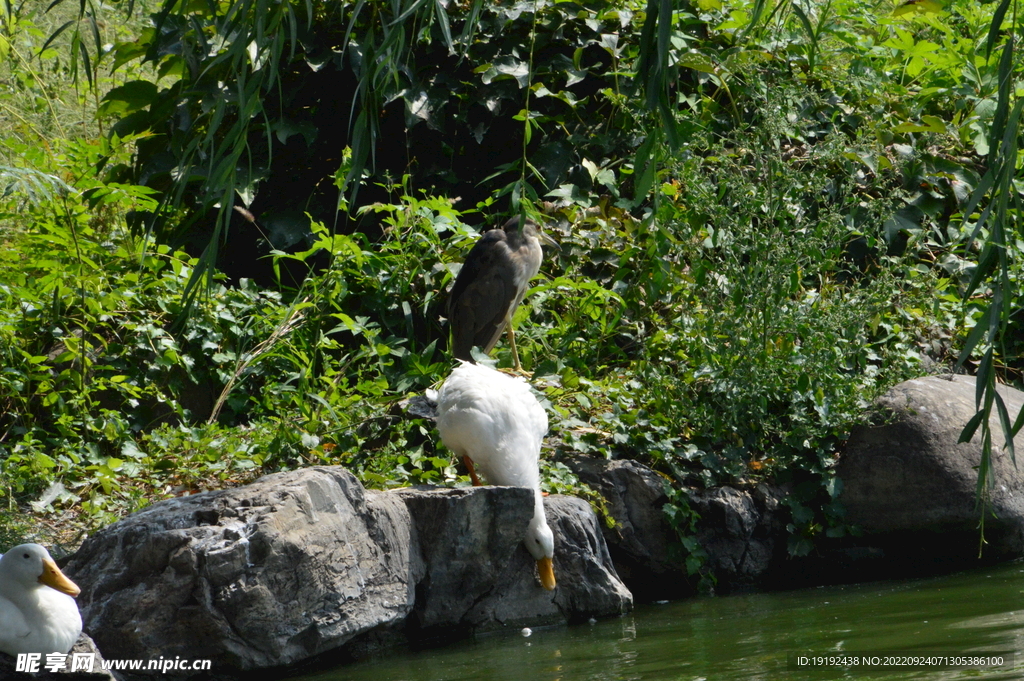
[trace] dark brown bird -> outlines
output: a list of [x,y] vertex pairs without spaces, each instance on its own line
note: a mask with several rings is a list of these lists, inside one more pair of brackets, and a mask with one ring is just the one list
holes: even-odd
[[452,288],[448,302],[447,312],[451,327],[453,355],[457,358],[472,362],[471,349],[476,345],[486,354],[492,350],[504,329],[508,328],[508,335],[516,371],[522,371],[515,343],[511,320],[525,293],[529,281],[538,273],[542,260],[541,239],[550,244],[554,243],[533,220],[526,219],[521,229],[518,215],[507,221],[502,228],[487,231],[470,250]]

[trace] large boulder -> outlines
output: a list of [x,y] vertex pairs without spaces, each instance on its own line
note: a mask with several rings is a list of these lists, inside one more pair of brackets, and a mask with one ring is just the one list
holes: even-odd
[[480,632],[511,625],[519,626],[571,621],[590,617],[622,614],[632,608],[632,596],[617,577],[593,511],[584,501],[570,497],[550,497],[545,500],[546,515],[555,537],[554,569],[558,587],[549,593],[540,586],[534,561],[523,545],[527,526],[533,514],[534,495],[529,489],[509,487],[480,487],[459,489],[413,488],[393,491],[407,503],[423,548],[427,572],[418,589],[416,608],[410,620],[413,635],[452,637],[469,631]]
[[109,658],[173,658],[210,659],[214,669],[247,669],[288,664],[337,647],[361,633],[402,622],[414,606],[415,586],[423,572],[418,543],[405,504],[393,494],[366,492],[353,475],[338,467],[320,467],[267,476],[246,487],[206,493],[160,502],[91,536],[64,570],[84,589],[78,599],[85,626]]
[[533,514],[534,494],[526,488],[488,486],[452,489],[429,487],[402,489],[392,492],[405,501],[421,538],[427,572],[419,587],[419,595],[411,625],[422,632],[464,633],[474,622],[467,621],[467,612],[493,591],[506,572],[509,563],[523,541],[527,525]]
[[[980,429],[969,443],[958,442],[962,429],[975,414],[975,378],[963,376],[935,376],[907,381],[896,386],[877,401],[883,423],[854,429],[836,471],[844,486],[840,499],[846,508],[848,522],[863,529],[864,536],[844,551],[851,558],[882,558],[920,565],[939,564],[954,567],[977,560],[979,545],[979,524],[984,514],[977,498],[978,470],[981,458]],[[993,437],[992,466],[984,516],[984,555],[991,560],[1024,556],[1024,476],[1002,448],[1004,442],[995,412],[991,421]],[[999,388],[1012,420],[1024,404],[1024,394],[1010,387]],[[1024,435],[1015,440],[1017,452],[1024,452]]]
[[[561,586],[555,590],[554,604],[562,617],[569,621],[585,619],[590,617],[623,614],[631,610],[633,603],[632,594],[617,575],[601,530],[602,524],[587,502],[572,496],[552,496],[545,500],[546,515],[556,537],[554,566]],[[520,554],[527,557],[529,563],[535,563],[524,548]]]
[[[615,526],[602,528],[616,569],[637,599],[646,601],[676,598],[694,593],[699,587],[698,575],[687,575],[684,550],[664,511],[669,499],[665,491],[666,480],[653,470],[633,460],[607,460],[584,456],[567,457],[566,462],[582,481],[602,495]],[[761,585],[785,556],[785,514],[779,504],[785,492],[765,484],[750,488],[718,487],[704,490],[689,489],[687,495],[690,508],[697,516],[694,535],[706,555],[702,573],[713,577],[717,590],[728,591]]]

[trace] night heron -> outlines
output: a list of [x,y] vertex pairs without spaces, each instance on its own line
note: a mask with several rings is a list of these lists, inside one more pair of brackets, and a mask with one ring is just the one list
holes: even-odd
[[507,221],[502,228],[486,231],[469,252],[452,288],[447,307],[447,313],[451,327],[453,356],[473,363],[471,351],[474,346],[480,347],[485,354],[490,352],[506,327],[516,371],[522,370],[515,343],[511,320],[525,293],[529,281],[538,273],[542,260],[541,240],[554,245],[536,222],[526,219],[521,229],[518,215]]
[[437,428],[445,445],[466,463],[474,485],[481,485],[477,472],[491,484],[531,488],[534,496],[534,512],[523,544],[537,562],[541,585],[551,591],[556,585],[552,562],[554,547],[553,533],[547,524],[540,485],[539,456],[543,438],[548,428],[547,415],[524,379],[507,375],[488,367],[467,362],[460,362],[437,392],[428,391],[426,400],[434,411]]
[[80,592],[79,588],[62,573],[45,548],[37,544],[24,544],[13,548],[0,558],[0,651],[13,656],[24,653],[48,655],[54,653],[67,654],[78,639],[82,629],[82,620],[74,597]]

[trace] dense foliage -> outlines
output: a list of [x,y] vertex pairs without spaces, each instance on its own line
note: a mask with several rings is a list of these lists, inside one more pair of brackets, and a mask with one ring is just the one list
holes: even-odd
[[[636,458],[664,473],[673,502],[666,508],[697,573],[700,564],[686,488],[769,481],[789,489],[791,552],[806,553],[818,537],[846,532],[833,465],[851,426],[866,416],[870,399],[899,380],[964,364],[990,378],[1019,379],[1019,336],[1007,332],[1011,312],[1019,309],[1021,183],[1018,144],[1022,62],[1012,57],[1019,24],[1016,4],[827,2],[557,3],[244,2],[133,4],[134,19],[86,1],[58,19],[26,5],[5,15],[0,48],[21,57],[4,61],[0,239],[0,497],[11,514],[30,507],[36,522],[91,528],[166,496],[243,482],[265,472],[317,463],[342,463],[374,487],[424,482],[467,484],[428,422],[406,417],[399,401],[442,380],[450,367],[442,315],[447,287],[478,229],[521,207],[541,211],[558,242],[516,317],[520,354],[552,417],[544,470],[547,488],[587,493],[560,458],[571,453]],[[0,526],[14,537],[37,531],[12,514]],[[503,343],[495,354],[500,366],[512,364]]]

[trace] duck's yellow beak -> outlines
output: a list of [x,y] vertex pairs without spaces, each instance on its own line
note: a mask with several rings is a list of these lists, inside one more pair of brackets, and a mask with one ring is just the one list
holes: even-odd
[[38,579],[39,582],[56,590],[71,596],[75,597],[80,594],[80,589],[77,585],[64,575],[52,559],[46,558],[43,562],[43,572]]
[[556,585],[555,575],[554,577],[552,559],[548,556],[537,560],[538,571],[542,586],[549,591],[555,589]]

